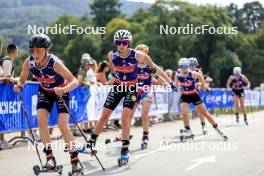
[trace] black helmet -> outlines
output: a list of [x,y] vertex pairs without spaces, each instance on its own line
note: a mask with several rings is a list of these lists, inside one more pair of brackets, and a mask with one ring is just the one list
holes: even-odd
[[47,35],[43,34],[35,34],[30,38],[28,46],[30,48],[50,48],[52,45],[50,38]]

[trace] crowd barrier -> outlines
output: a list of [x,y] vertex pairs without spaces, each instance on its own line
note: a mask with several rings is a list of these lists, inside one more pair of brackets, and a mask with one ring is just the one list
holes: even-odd
[[[70,110],[78,122],[97,121],[100,116],[108,91],[103,91],[96,86],[86,87],[80,86],[71,92],[70,93]],[[27,123],[18,94],[13,91],[13,85],[0,83],[0,133],[6,133],[20,131],[24,131],[29,129]],[[153,98],[150,115],[157,115],[169,113],[172,114],[176,114],[180,113],[179,100],[180,94],[176,92],[153,92]],[[234,103],[231,92],[225,89],[213,89],[209,92],[199,91],[205,105],[209,109],[223,108],[221,109],[232,107]],[[30,122],[33,128],[38,128],[36,107],[37,101],[37,94],[39,87],[39,83],[27,83],[23,89],[22,94],[26,110],[29,116]],[[245,93],[245,102],[246,106],[260,106],[264,104],[264,94],[260,91],[247,90]],[[58,121],[58,116],[56,108],[53,108],[49,118],[49,127],[56,126]],[[113,112],[110,119],[118,119],[121,117],[122,105],[122,100],[117,108]],[[141,111],[141,106],[139,106],[135,114],[135,117],[140,117]],[[189,108],[194,109],[193,104]],[[71,118],[69,123],[72,123]]]

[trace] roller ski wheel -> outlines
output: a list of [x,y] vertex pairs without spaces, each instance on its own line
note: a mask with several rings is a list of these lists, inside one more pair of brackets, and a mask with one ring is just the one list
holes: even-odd
[[246,126],[248,126],[248,122],[246,117],[244,120]]
[[193,140],[194,139],[194,135],[192,134],[188,136],[184,135],[181,135],[180,137],[180,141],[183,142],[186,140],[191,139],[189,140]]
[[141,149],[143,150],[147,148],[148,144],[148,140],[143,140],[141,144]]
[[202,131],[203,135],[207,135],[208,133],[207,129],[204,125],[204,127],[202,127]]
[[61,165],[56,166],[52,168],[44,167],[41,169],[38,165],[34,165],[36,166],[33,166],[33,170],[35,175],[39,175],[41,173],[56,172],[60,175],[62,175],[63,171],[63,166]]
[[239,124],[239,117],[236,117],[236,123]]
[[35,175],[39,175],[41,169],[40,168],[38,165],[34,165],[36,166],[33,166],[33,170]]
[[73,170],[68,172],[68,176],[79,176],[84,175],[83,166],[81,163],[82,162],[79,162],[75,164],[71,167],[74,167],[71,169]]
[[118,160],[118,166],[121,167],[124,165],[127,165],[129,160],[129,154],[125,154],[127,155],[121,155],[121,156]]

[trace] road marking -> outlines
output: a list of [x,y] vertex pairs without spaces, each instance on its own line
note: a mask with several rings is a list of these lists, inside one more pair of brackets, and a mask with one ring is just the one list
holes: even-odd
[[190,161],[192,162],[196,162],[185,170],[191,170],[203,164],[204,163],[212,163],[217,162],[215,160],[215,156],[209,156],[207,157],[200,158],[198,159]]

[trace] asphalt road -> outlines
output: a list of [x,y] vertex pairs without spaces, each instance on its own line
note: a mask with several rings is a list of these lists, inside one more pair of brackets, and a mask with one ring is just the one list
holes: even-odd
[[[118,167],[117,160],[119,156],[121,143],[119,142],[104,145],[105,139],[110,138],[112,139],[121,132],[115,131],[111,131],[103,132],[100,136],[97,144],[98,150],[98,156],[106,169],[106,172],[102,171],[96,159],[87,154],[81,154],[80,158],[85,168],[85,175],[100,175],[131,176],[138,175],[150,176],[163,175],[174,176],[174,175],[185,176],[264,176],[264,117],[264,111],[254,113],[254,121],[251,114],[248,115],[249,119],[249,126],[245,126],[241,118],[241,122],[239,125],[235,123],[235,118],[228,115],[217,117],[220,129],[229,137],[229,141],[224,141],[222,137],[217,134],[211,125],[207,124],[208,131],[208,135],[202,135],[200,123],[198,119],[191,120],[192,131],[195,135],[194,140],[181,143],[179,139],[179,131],[183,126],[182,121],[175,121],[156,124],[150,128],[150,142],[147,149],[142,150],[140,145],[141,141],[142,131],[140,127],[136,128],[132,128],[133,139],[131,140],[130,151],[131,155],[130,162],[126,165],[120,168]],[[0,175],[17,176],[25,176],[34,175],[32,169],[33,165],[39,164],[37,156],[34,150],[28,148],[28,144],[20,144],[12,150],[4,150],[0,151]],[[66,175],[71,168],[69,162],[69,155],[61,150],[54,151],[58,163],[64,165],[63,175]],[[42,174],[43,175],[59,175],[55,173]],[[83,142],[83,139],[79,137],[76,141]],[[62,139],[54,142],[62,144]],[[41,152],[42,157],[44,157],[43,153]]]

